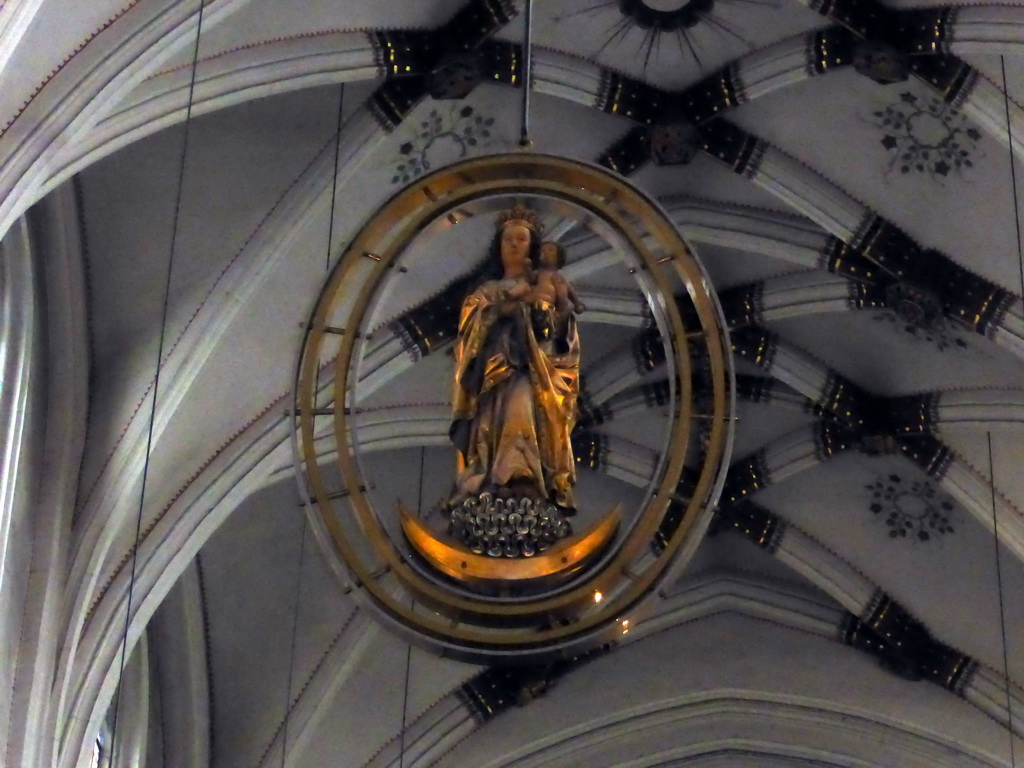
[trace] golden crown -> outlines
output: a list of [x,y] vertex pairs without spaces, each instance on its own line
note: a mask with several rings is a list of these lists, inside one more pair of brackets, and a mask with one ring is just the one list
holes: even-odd
[[503,229],[510,225],[520,225],[525,226],[533,232],[539,235],[541,231],[541,224],[539,215],[534,211],[520,204],[516,204],[511,209],[500,212],[498,220],[498,229]]

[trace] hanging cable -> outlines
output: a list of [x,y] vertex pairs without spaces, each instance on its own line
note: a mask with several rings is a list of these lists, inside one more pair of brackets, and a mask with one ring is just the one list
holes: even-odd
[[1020,279],[1022,310],[1024,312],[1024,249],[1022,249],[1021,234],[1020,211],[1018,197],[1013,146],[1013,142],[1005,64],[1005,57],[1000,55],[1004,101],[1007,130],[1012,189],[1014,208],[1014,216],[1016,228],[1018,257],[1020,273]]
[[332,190],[328,237],[326,255],[325,273],[329,272],[330,266],[331,250],[333,241],[334,219],[337,191],[337,180],[339,169],[340,148],[343,119],[344,95],[345,85],[343,81],[340,86],[338,105],[336,131],[336,141],[334,157],[334,166],[332,180]]
[[532,0],[526,0],[525,7],[525,28],[523,52],[522,83],[523,97],[521,133],[519,144],[520,148],[527,149],[533,146],[529,134],[529,121],[530,99],[532,84]]
[[992,514],[995,550],[995,561],[1001,632],[1007,714],[1007,727],[1010,745],[1011,768],[1016,768],[1010,676],[1008,668],[1008,655],[1004,597],[1001,570],[1000,545],[998,531],[998,517],[996,511],[996,496],[991,431],[987,433]]
[[[1005,56],[1000,56],[1004,104],[1007,130],[1010,168],[1019,268],[1022,312],[1024,316],[1024,249],[1021,238],[1021,215],[1018,194],[1013,146],[1013,138],[1005,63]],[[1004,670],[1006,674],[1006,690],[1011,748],[1011,764],[1015,768],[1014,746],[1009,676],[1008,672],[1005,621],[1003,615],[1003,595],[1000,573],[999,590],[1003,640]],[[989,432],[990,474],[992,480],[993,502],[993,514],[995,517],[994,492],[994,473],[992,469],[991,448],[991,435]],[[999,564],[998,557],[998,537],[997,540],[997,569]]]
[[297,630],[299,614],[299,603],[301,596],[302,575],[304,563],[307,523],[305,514],[303,513],[298,564],[295,582],[295,588],[294,605],[289,656],[289,663],[286,687],[285,710],[285,715],[282,726],[281,768],[285,767],[288,741],[288,727],[290,720],[292,703],[291,698],[293,684],[295,653],[297,641]]
[[400,735],[400,741],[399,768],[404,768],[406,726],[407,722],[407,712],[410,674],[411,656],[411,643],[407,643],[405,674],[402,709],[402,715]]
[[418,516],[422,518],[424,516],[423,505],[424,468],[425,466],[425,446],[421,446],[421,450],[419,476],[417,511]]
[[[1016,768],[1011,689],[1008,665],[1008,654],[1005,613],[996,507],[994,465],[993,461],[991,432],[987,432],[987,437],[994,538],[995,538],[995,556],[1000,615],[1007,713],[1007,729],[1009,734],[1011,763],[1012,768]],[[1024,251],[1021,240],[1020,210],[1017,187],[1010,106],[1005,64],[1005,57],[1001,54],[1000,59],[1006,123],[1013,205],[1020,276],[1022,310],[1024,314]]]
[[144,506],[152,449],[156,407],[159,393],[160,377],[163,359],[169,304],[169,295],[174,259],[178,238],[179,225],[183,194],[183,183],[188,152],[199,48],[206,0],[200,0],[191,69],[175,203],[173,213],[170,247],[165,277],[158,344],[142,476],[133,547],[123,636],[121,645],[116,700],[110,734],[110,764],[116,766],[117,730],[120,707],[121,689],[126,662],[135,585]]
[[[407,649],[401,725],[399,739],[399,768],[404,768],[405,742],[408,709],[407,711],[411,660],[411,643],[407,643]],[[418,516],[423,517],[423,493],[425,458],[425,447],[421,447],[417,510]],[[411,606],[416,605],[413,600]]]
[[[285,696],[285,705],[282,729],[281,768],[285,767],[288,742],[288,728],[292,711],[292,695],[300,602],[308,520],[303,513],[298,566],[297,573],[289,655],[289,662]],[[341,136],[343,121],[344,97],[344,83],[340,84],[335,139],[335,147],[331,191],[331,198],[325,261],[325,275],[329,274],[334,231]],[[319,378],[320,370],[318,365],[316,372],[317,381],[314,392],[319,392]]]

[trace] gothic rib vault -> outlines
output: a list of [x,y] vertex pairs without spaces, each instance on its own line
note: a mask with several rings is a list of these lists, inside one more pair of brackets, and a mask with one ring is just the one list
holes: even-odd
[[[1024,477],[1022,473],[1024,325],[1009,154],[1024,155],[1024,10],[1006,5],[903,7],[864,2],[766,4],[718,0],[692,26],[651,37],[613,4],[579,0],[536,3],[532,132],[536,150],[602,163],[658,198],[707,266],[731,327],[739,396],[735,457],[712,533],[658,611],[601,654],[512,672],[439,660],[381,631],[343,589],[332,562],[305,531],[292,474],[288,412],[295,353],[329,258],[404,183],[441,164],[515,148],[520,117],[522,13],[511,3],[213,0],[204,4],[187,153],[181,151],[200,3],[153,0],[68,4],[43,0],[0,5],[0,184],[4,474],[0,500],[3,765],[88,766],[98,733],[109,739],[110,703],[120,680],[119,766],[375,765],[403,765],[1010,766],[1007,693],[1017,736],[1023,735]],[[447,286],[483,255],[486,224],[467,221],[481,235],[479,255],[423,247],[395,280],[375,338],[374,407],[365,420],[366,466],[395,495],[438,497],[449,463],[443,337]],[[660,347],[632,282],[596,241],[578,227],[559,233],[587,305],[586,428],[578,438],[588,483],[627,496],[653,472],[664,408]],[[182,196],[165,323],[163,297],[180,173]],[[1001,544],[1002,616],[997,582],[993,506]],[[118,671],[129,599],[128,664]],[[165,329],[159,385],[153,383],[161,328]],[[1006,55],[1009,136],[1000,55]],[[996,494],[989,485],[989,432]]]

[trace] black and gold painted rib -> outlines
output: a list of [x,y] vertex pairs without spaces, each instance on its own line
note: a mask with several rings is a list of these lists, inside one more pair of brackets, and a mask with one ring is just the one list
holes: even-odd
[[436,84],[433,78],[442,68],[460,57],[473,57],[472,63],[482,79],[514,84],[522,78],[516,76],[522,65],[518,47],[499,42],[488,45],[491,38],[517,15],[516,5],[509,0],[471,0],[464,5],[444,24],[434,29],[374,31],[368,34],[377,65],[385,81],[370,97],[368,105],[381,128],[389,132],[395,130],[422,99],[428,95]]

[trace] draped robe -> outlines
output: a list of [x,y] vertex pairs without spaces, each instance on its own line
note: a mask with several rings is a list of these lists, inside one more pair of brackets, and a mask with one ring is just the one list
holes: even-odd
[[[543,302],[531,305],[519,300],[508,314],[509,291],[517,280],[487,281],[468,296],[462,304],[456,348],[450,436],[458,451],[458,465],[452,504],[490,490],[500,496],[523,496],[548,500],[574,511],[575,466],[570,438],[576,419],[579,384],[579,341],[574,317],[555,323],[554,308]],[[537,314],[547,313],[547,328],[560,328],[556,339],[535,330]]]

